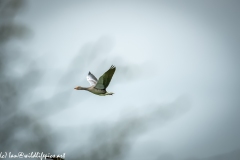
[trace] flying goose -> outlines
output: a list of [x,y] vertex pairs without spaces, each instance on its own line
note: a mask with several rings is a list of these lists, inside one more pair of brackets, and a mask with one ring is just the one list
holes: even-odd
[[89,87],[84,87],[78,86],[73,89],[80,90],[86,90],[94,94],[101,96],[109,95],[113,95],[115,93],[109,92],[107,92],[106,89],[108,86],[116,69],[115,66],[112,65],[109,70],[104,73],[99,79],[99,81],[89,70],[88,76],[86,77],[88,82],[89,82],[91,86]]

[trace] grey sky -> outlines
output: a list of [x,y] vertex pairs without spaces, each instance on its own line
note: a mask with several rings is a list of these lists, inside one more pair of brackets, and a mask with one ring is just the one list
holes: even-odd
[[[240,130],[239,126],[240,100],[239,52],[240,28],[239,12],[240,3],[235,1],[116,1],[49,1],[27,1],[26,7],[14,19],[24,24],[32,30],[32,38],[20,43],[14,42],[15,47],[19,47],[21,51],[26,53],[34,63],[42,72],[41,80],[32,91],[29,101],[23,100],[22,104],[31,114],[35,114],[39,122],[51,126],[52,132],[57,133],[63,130],[73,130],[73,133],[66,131],[59,135],[62,140],[62,145],[58,150],[69,153],[79,145],[88,144],[87,140],[80,137],[88,137],[92,131],[91,126],[112,126],[127,122],[125,119],[142,119],[137,121],[144,129],[132,135],[129,142],[130,146],[124,157],[125,159],[150,160],[163,159],[167,160],[192,159],[212,159],[219,155],[232,153],[232,159],[240,157],[235,151],[240,149]],[[72,90],[76,85],[89,86],[86,77],[89,70],[98,78],[113,64],[116,65],[117,69],[108,90],[115,93],[114,96],[102,97],[96,96],[86,92]],[[178,104],[179,99],[183,99],[185,106]],[[159,118],[153,119],[156,111]],[[49,115],[41,115],[49,110]],[[85,130],[80,132],[81,128],[90,128]],[[36,107],[31,107],[33,103]]]

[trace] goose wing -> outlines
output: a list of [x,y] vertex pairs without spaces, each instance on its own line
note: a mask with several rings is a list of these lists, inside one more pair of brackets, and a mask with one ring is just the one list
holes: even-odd
[[97,89],[105,89],[107,88],[109,84],[116,69],[116,67],[112,65],[109,70],[104,73],[99,79],[97,82],[96,86],[94,87]]
[[89,82],[91,86],[96,85],[98,80],[97,79],[89,70],[88,76],[86,77],[88,82]]

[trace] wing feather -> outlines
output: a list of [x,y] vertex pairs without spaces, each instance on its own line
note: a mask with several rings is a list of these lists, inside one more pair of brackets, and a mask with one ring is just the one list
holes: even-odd
[[91,86],[96,85],[98,80],[97,79],[91,72],[89,72],[87,77],[86,77],[88,82],[89,82]]
[[96,86],[95,87],[95,88],[100,89],[106,89],[108,86],[111,80],[116,69],[116,67],[112,65],[109,70],[104,73],[99,79],[97,82]]

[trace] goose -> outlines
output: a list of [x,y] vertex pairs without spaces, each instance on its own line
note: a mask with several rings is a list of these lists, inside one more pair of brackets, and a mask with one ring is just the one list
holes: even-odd
[[89,70],[88,76],[86,77],[88,82],[89,82],[91,86],[89,87],[84,87],[78,86],[73,89],[78,90],[86,90],[92,93],[101,96],[111,95],[115,94],[111,92],[107,92],[106,89],[108,86],[116,69],[116,67],[112,65],[109,70],[104,73],[99,79],[99,81]]

